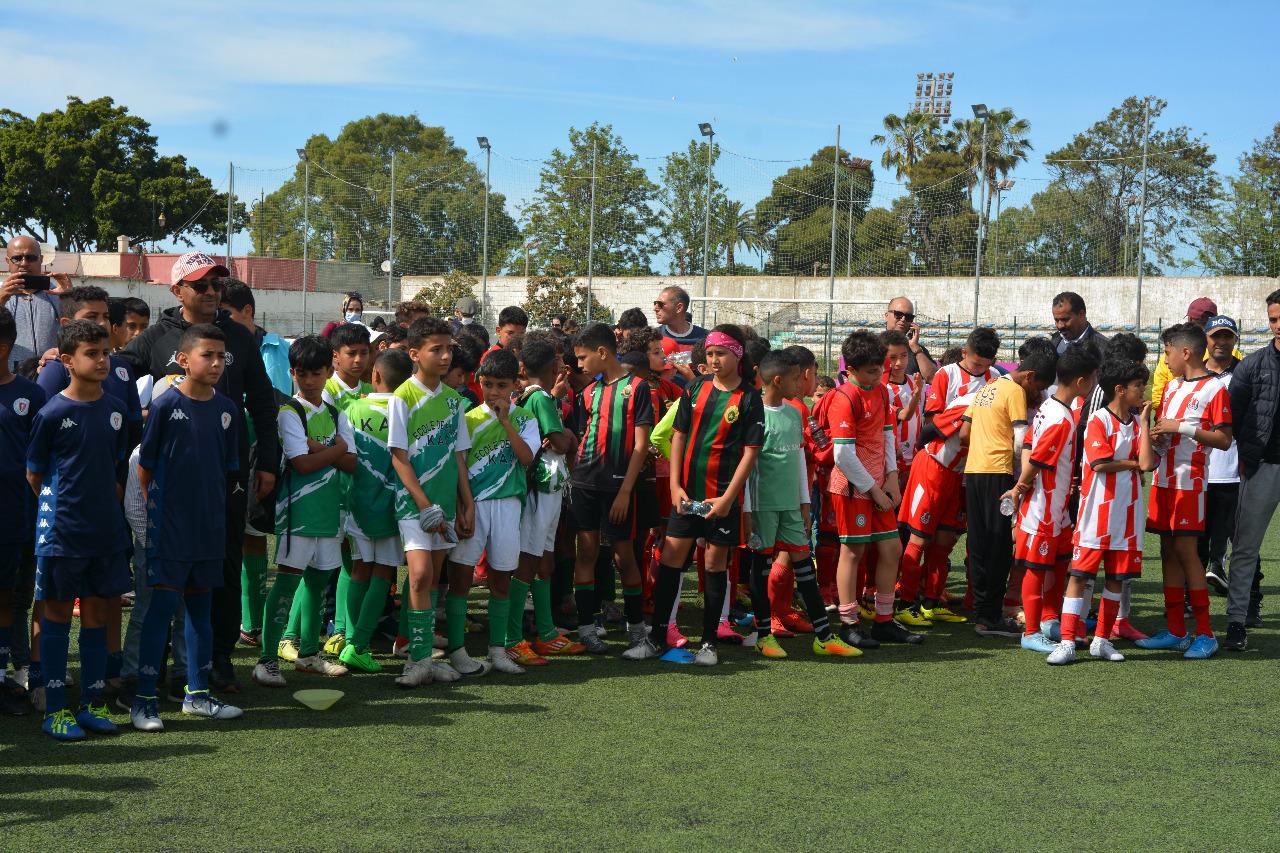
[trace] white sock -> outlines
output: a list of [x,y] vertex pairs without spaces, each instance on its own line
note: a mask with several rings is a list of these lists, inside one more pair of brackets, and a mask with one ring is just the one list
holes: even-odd
[[669,620],[669,624],[673,625],[677,624],[677,616],[679,608],[685,572],[681,572],[678,581],[676,595],[673,601]]
[[[720,622],[725,622],[728,618],[730,607],[730,602],[735,596],[734,584],[728,584],[728,588],[725,595],[720,616]],[[726,579],[728,579],[728,574],[726,570]]]

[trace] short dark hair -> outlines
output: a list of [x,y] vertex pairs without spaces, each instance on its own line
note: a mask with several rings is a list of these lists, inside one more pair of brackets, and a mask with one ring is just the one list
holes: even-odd
[[445,336],[452,337],[452,328],[447,321],[437,317],[429,316],[419,318],[413,321],[408,328],[408,332],[406,340],[410,349],[416,349],[422,347],[426,338],[438,336]]
[[60,317],[70,319],[89,302],[102,302],[107,305],[110,312],[110,301],[106,290],[100,287],[91,285],[83,285],[75,287],[59,296],[59,311]]
[[73,355],[80,344],[85,343],[95,343],[108,339],[109,335],[108,331],[95,323],[85,320],[71,320],[60,328],[58,339],[59,354]]
[[151,313],[149,305],[139,297],[125,297],[125,308],[126,314],[132,314],[149,319]]
[[288,355],[290,367],[296,370],[315,370],[332,366],[333,350],[329,340],[318,335],[314,334],[298,337],[290,346]]
[[474,352],[467,347],[455,343],[451,348],[451,354],[450,369],[458,369],[468,373],[474,373],[480,363]]
[[343,323],[333,330],[329,337],[330,343],[335,351],[344,346],[357,346],[362,344],[367,346],[370,342],[370,332],[367,326],[357,323]]
[[885,358],[885,349],[876,335],[869,331],[863,330],[858,330],[849,334],[841,346],[841,353],[847,369],[857,369],[873,364],[882,364]]
[[1175,347],[1188,347],[1195,356],[1202,356],[1207,348],[1207,338],[1202,327],[1190,322],[1170,326],[1162,335],[1162,342]]
[[406,351],[402,349],[387,349],[379,354],[375,360],[374,365],[388,385],[393,388],[397,388],[410,378],[414,371],[414,363]]
[[552,342],[531,335],[526,338],[520,354],[520,361],[523,365],[527,376],[531,378],[541,376],[550,369],[557,366],[560,360],[556,347]]
[[767,351],[761,358],[758,369],[761,383],[766,385],[772,382],[775,377],[786,374],[793,369],[801,368],[796,360],[786,349]]
[[379,341],[386,341],[389,347],[393,344],[404,342],[407,340],[408,332],[405,328],[397,324],[388,325]]
[[1045,352],[1057,357],[1057,349],[1047,336],[1032,336],[1023,341],[1019,347],[1017,353],[1019,360],[1027,359],[1031,354],[1039,352]]
[[1112,356],[1103,361],[1100,368],[1099,385],[1102,391],[1103,406],[1109,404],[1115,396],[1115,388],[1122,385],[1126,385],[1140,378],[1145,386],[1150,374],[1145,364],[1125,358]]
[[817,363],[815,354],[808,348],[802,345],[794,344],[784,348],[802,369],[807,369],[811,367],[816,367]]
[[663,335],[657,330],[646,325],[642,327],[631,328],[624,337],[619,348],[620,354],[635,352],[647,353],[649,346],[655,341],[661,341]]
[[12,347],[16,341],[17,333],[16,323],[13,313],[7,308],[0,308],[0,346],[8,346]]
[[1030,371],[1038,382],[1046,384],[1052,383],[1056,374],[1056,365],[1058,358],[1056,351],[1046,351],[1036,348],[1028,352],[1026,356],[1021,359],[1017,369],[1019,372]]
[[667,292],[675,296],[677,302],[687,311],[691,301],[688,292],[681,287],[676,285],[667,285],[659,293]]
[[833,390],[837,387],[836,380],[832,377],[828,375],[822,375],[817,377],[817,385],[820,387],[825,387]]
[[616,338],[611,328],[606,324],[597,322],[589,325],[580,331],[575,337],[573,342],[574,346],[592,350],[602,347],[616,354],[618,348]]
[[896,330],[887,330],[880,333],[879,338],[881,345],[886,349],[891,346],[900,346],[909,347],[909,342],[906,336],[903,332]]
[[190,326],[184,330],[179,340],[178,351],[188,354],[201,340],[211,340],[220,341],[225,343],[226,337],[222,330],[213,324],[203,323]]
[[1149,350],[1145,342],[1135,334],[1127,332],[1120,332],[1111,337],[1105,345],[1103,353],[1104,360],[1114,357],[1119,357],[1138,362],[1144,362],[1148,355]]
[[623,311],[618,320],[618,327],[624,330],[647,328],[649,324],[646,316],[642,310],[636,306]]
[[744,334],[747,334],[747,339],[744,346],[744,352],[751,360],[753,364],[760,364],[765,355],[769,353],[772,349],[770,342],[766,339],[761,338],[757,336],[753,338],[744,328]]
[[704,341],[698,341],[693,347],[690,353],[690,362],[692,366],[706,365],[706,351]]
[[490,346],[491,339],[489,331],[481,324],[477,323],[460,325],[455,335],[456,339],[461,343],[465,340],[470,340],[479,344],[481,352]]
[[998,355],[1000,344],[1000,338],[997,332],[992,327],[979,327],[972,330],[966,339],[964,348],[981,358],[995,359]]
[[1266,305],[1270,306],[1271,305],[1280,304],[1280,289],[1271,292],[1266,298]]
[[1099,369],[1100,359],[1094,350],[1079,346],[1071,346],[1057,359],[1056,370],[1057,382],[1062,385],[1072,382],[1082,377],[1089,376]]
[[126,314],[125,305],[125,298],[112,296],[108,298],[108,320],[110,326],[115,327],[122,325],[124,323]]
[[528,314],[521,308],[517,306],[509,306],[502,309],[498,316],[497,326],[500,327],[508,325],[513,325],[523,327],[527,327],[529,324]]
[[954,346],[944,350],[939,360],[939,365],[944,366],[960,362],[963,358],[963,348],[958,346]]
[[499,349],[488,353],[481,362],[477,376],[482,378],[487,377],[494,379],[514,381],[519,377],[519,363],[517,357],[512,353],[506,350]]
[[1055,309],[1064,306],[1068,306],[1072,313],[1084,313],[1086,310],[1086,304],[1082,296],[1076,292],[1066,291],[1058,294],[1053,298],[1052,305]]
[[254,307],[256,316],[256,301],[251,287],[245,282],[232,278],[222,278],[223,286],[221,300],[222,304],[228,305],[237,310],[242,310],[247,306]]

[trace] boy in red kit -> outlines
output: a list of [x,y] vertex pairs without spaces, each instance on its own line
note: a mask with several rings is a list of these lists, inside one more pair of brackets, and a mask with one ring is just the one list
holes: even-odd
[[923,422],[920,404],[923,390],[923,377],[918,373],[911,377],[907,376],[907,365],[911,358],[909,344],[904,333],[894,330],[882,332],[879,338],[886,351],[886,369],[882,380],[889,393],[890,405],[894,414],[894,436],[900,484],[906,482]]

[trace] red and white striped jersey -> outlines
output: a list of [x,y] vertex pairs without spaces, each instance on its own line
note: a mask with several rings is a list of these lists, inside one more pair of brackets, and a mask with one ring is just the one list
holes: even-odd
[[967,445],[962,444],[958,433],[964,416],[976,396],[976,392],[955,397],[944,410],[936,414],[933,421],[935,428],[945,437],[941,440],[936,439],[926,444],[924,450],[946,469],[963,473],[967,453]]
[[[924,450],[946,468],[962,472],[968,447],[962,446],[954,434],[959,429],[961,417],[975,393],[988,383],[999,378],[1000,372],[993,367],[979,375],[971,374],[958,364],[950,364],[939,369],[933,378],[924,405],[924,417],[932,420],[933,424],[944,436],[943,440],[935,439],[926,444]],[[956,411],[956,400],[963,397],[966,401],[965,406]]]
[[1042,404],[1033,420],[1024,445],[1030,450],[1030,463],[1040,470],[1029,497],[1022,502],[1019,511],[1019,528],[1028,534],[1055,537],[1070,524],[1067,504],[1070,490],[1075,446],[1076,414],[1067,406],[1052,396]]
[[1073,540],[1074,546],[1099,550],[1142,551],[1145,512],[1141,474],[1136,470],[1097,473],[1095,466],[1112,461],[1127,460],[1138,461],[1141,420],[1133,416],[1124,422],[1106,407],[1097,410],[1089,420],[1084,434],[1083,475],[1077,525]]
[[897,460],[899,468],[907,468],[914,456],[915,448],[923,420],[922,411],[923,401],[917,405],[916,410],[910,418],[904,421],[899,419],[898,414],[910,404],[912,393],[912,383],[910,379],[901,384],[893,383],[885,373],[883,381],[888,391],[890,405],[893,415]]
[[[1212,430],[1232,424],[1228,387],[1218,376],[1211,374],[1192,380],[1175,379],[1167,385],[1161,401],[1158,417],[1192,424],[1199,429]],[[1203,491],[1205,487],[1207,462],[1212,449],[1180,434],[1169,435],[1169,445],[1162,455],[1154,475],[1154,486],[1185,491]]]

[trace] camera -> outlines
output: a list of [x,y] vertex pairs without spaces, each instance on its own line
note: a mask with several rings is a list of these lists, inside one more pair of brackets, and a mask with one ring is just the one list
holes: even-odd
[[28,291],[32,293],[51,290],[52,286],[52,280],[50,276],[42,275],[24,274],[23,279],[23,287]]

